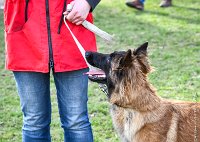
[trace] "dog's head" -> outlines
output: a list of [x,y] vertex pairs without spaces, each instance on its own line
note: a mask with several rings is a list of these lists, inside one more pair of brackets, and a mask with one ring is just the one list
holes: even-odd
[[113,93],[120,93],[120,91],[126,91],[123,89],[128,89],[128,87],[126,86],[133,87],[139,85],[140,85],[146,81],[146,75],[151,71],[151,67],[149,64],[147,57],[147,52],[148,42],[146,42],[135,50],[122,51],[114,52],[110,54],[105,54],[94,52],[86,52],[86,58],[89,64],[102,70],[105,72],[105,76],[99,76],[95,74],[89,75],[89,79],[94,82],[102,83],[107,85],[110,98]]

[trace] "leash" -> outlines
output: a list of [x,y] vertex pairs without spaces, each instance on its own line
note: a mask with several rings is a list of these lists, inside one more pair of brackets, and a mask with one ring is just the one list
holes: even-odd
[[[82,24],[84,27],[97,35],[103,39],[109,42],[111,42],[113,40],[113,36],[102,30],[93,24],[89,22],[86,20],[84,20]],[[67,12],[71,12],[71,11],[73,7],[71,4],[67,4]]]
[[63,21],[64,19],[64,23],[72,36],[75,42],[81,53],[81,54],[89,68],[91,68],[91,67],[87,61],[85,57],[85,53],[86,51],[85,50],[78,40],[72,32],[68,25],[66,21],[67,17],[68,16],[64,16]]
[[[86,28],[93,32],[94,33],[98,35],[104,39],[109,41],[112,40],[112,36],[103,31],[95,26],[89,22],[85,20],[82,25]],[[67,17],[66,14],[63,18],[64,23],[67,28],[72,36],[79,50],[80,50],[81,54],[90,70],[92,67],[87,61],[85,57],[85,52],[86,52],[82,45],[81,44],[75,36],[69,27],[66,21]],[[99,87],[101,91],[105,93],[108,98],[109,94],[108,96],[108,90],[106,85],[104,84],[99,83]],[[71,11],[71,5],[70,7],[68,3],[67,9],[69,9],[66,11]]]
[[[102,38],[108,41],[111,41],[112,40],[112,36],[104,31],[100,29],[91,23],[86,20],[84,20],[84,22],[82,24],[83,26],[92,32],[96,34]],[[69,27],[66,21],[67,17],[67,16],[66,14],[63,18],[64,23],[72,36],[75,42],[81,53],[81,54],[89,68],[90,69],[91,67],[87,61],[85,57],[85,52],[86,52],[82,45],[80,43],[75,36]],[[68,4],[67,7],[67,12],[70,12],[72,9],[73,8],[71,4]]]

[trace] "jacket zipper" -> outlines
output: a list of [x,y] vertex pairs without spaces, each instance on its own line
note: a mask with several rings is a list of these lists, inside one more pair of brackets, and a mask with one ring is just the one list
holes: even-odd
[[54,67],[53,52],[52,45],[51,31],[50,26],[50,21],[49,6],[49,0],[46,0],[46,19],[47,25],[48,39],[49,54],[49,65],[50,69],[52,69],[53,71]]
[[28,6],[29,0],[26,0],[25,11],[25,22],[27,22],[28,18]]

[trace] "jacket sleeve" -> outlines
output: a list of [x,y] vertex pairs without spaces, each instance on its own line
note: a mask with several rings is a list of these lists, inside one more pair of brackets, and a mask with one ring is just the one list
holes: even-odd
[[101,0],[86,0],[90,5],[91,7],[91,11],[93,11],[97,5],[100,1]]

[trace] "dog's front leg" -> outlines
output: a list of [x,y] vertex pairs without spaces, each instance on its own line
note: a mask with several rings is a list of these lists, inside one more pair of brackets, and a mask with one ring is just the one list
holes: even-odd
[[168,131],[167,135],[167,139],[166,142],[177,142],[177,137],[178,123],[178,114],[174,112],[172,116],[171,124]]

